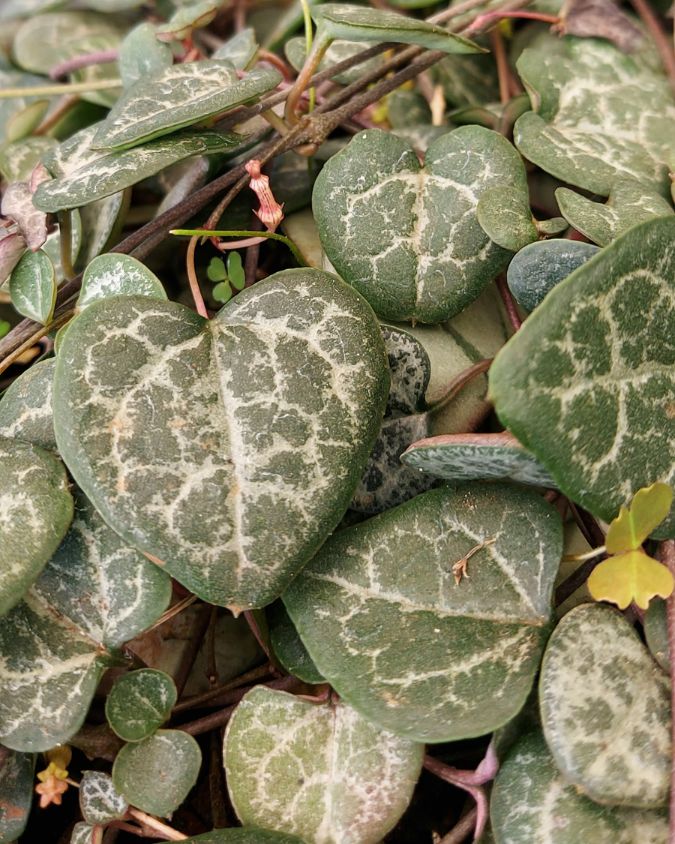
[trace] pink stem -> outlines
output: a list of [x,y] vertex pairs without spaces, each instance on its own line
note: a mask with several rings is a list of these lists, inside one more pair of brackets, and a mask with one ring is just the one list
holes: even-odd
[[110,49],[86,54],[82,54],[63,61],[51,68],[48,75],[51,79],[55,80],[67,75],[76,70],[95,65],[116,62],[119,56],[119,51],[116,49]]
[[468,28],[464,31],[464,35],[482,29],[490,23],[499,21],[503,19],[523,19],[539,21],[555,25],[561,22],[560,17],[554,15],[536,12],[522,11],[494,11],[478,16]]

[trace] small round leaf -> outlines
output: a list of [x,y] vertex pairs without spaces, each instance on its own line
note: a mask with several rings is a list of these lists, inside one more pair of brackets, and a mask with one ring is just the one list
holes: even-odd
[[136,742],[145,739],[157,730],[168,718],[177,698],[176,687],[171,677],[163,672],[153,669],[142,669],[122,675],[114,684],[107,698],[105,709],[108,722],[116,734],[125,741]]

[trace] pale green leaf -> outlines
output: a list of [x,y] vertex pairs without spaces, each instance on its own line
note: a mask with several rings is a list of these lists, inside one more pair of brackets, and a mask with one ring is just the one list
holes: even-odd
[[588,580],[588,588],[595,601],[608,601],[614,603],[621,609],[626,609],[633,601],[643,610],[647,608],[651,599],[657,595],[663,598],[669,597],[673,590],[674,583],[673,576],[667,568],[641,551],[641,550],[624,552],[603,561],[594,568]]
[[84,272],[79,296],[77,302],[78,309],[82,310],[96,301],[114,296],[142,296],[166,301],[166,294],[160,280],[143,264],[131,256],[112,253],[100,255],[91,261]]
[[130,803],[144,811],[159,816],[169,815],[184,801],[197,779],[201,763],[201,751],[195,739],[187,733],[176,730],[159,730],[152,736],[141,742],[125,745],[116,757],[112,771],[112,776],[115,787]]
[[19,261],[12,272],[9,283],[9,287],[12,303],[16,310],[23,316],[45,325],[51,321],[56,301],[57,284],[54,266],[48,255],[42,249],[35,252],[27,251]]
[[479,224],[475,211],[481,197],[487,190],[500,186],[510,187],[527,202],[527,187],[523,163],[513,146],[498,133],[471,125],[440,136],[427,150],[424,169],[410,145],[392,134],[376,129],[357,134],[346,148],[327,162],[314,185],[313,208],[325,252],[340,274],[366,298],[383,319],[440,322],[462,311],[507,264],[511,253],[492,243]]
[[238,70],[244,70],[248,68],[253,61],[258,51],[258,46],[254,29],[250,27],[246,27],[234,35],[226,41],[212,54],[211,58],[225,60],[229,61]]
[[[675,384],[675,349],[672,330],[675,296],[675,216],[636,225],[556,286],[497,356],[490,370],[490,393],[501,421],[547,468],[565,494],[608,522],[638,489],[658,481],[672,484],[675,479],[675,416],[672,396]],[[653,535],[660,537],[674,535],[675,517],[673,513]]]
[[0,496],[0,616],[19,602],[56,550],[73,520],[73,500],[69,489],[67,475],[61,462],[52,454],[34,445],[0,437],[0,473],[3,483],[3,490]]
[[234,151],[246,139],[234,134],[222,135],[212,131],[204,131],[197,133],[181,133],[169,138],[163,138],[130,150],[103,153],[92,149],[90,145],[101,124],[96,124],[75,134],[46,157],[44,163],[56,178],[41,184],[34,195],[35,206],[49,212],[81,206],[123,190],[150,176],[154,175],[167,167],[192,156]]
[[69,844],[91,844],[95,830],[94,826],[85,822],[77,822],[73,828]]
[[93,259],[102,253],[117,240],[122,228],[131,198],[131,191],[127,189],[109,195],[80,207],[79,212],[82,230],[82,246],[78,253],[75,268],[79,271],[83,271]]
[[550,475],[541,465],[514,437],[505,432],[497,434],[466,434],[444,435],[422,439],[413,443],[401,456],[402,462],[414,469],[437,478],[454,481],[479,480],[510,480],[525,484],[555,488],[555,484]]
[[130,30],[124,38],[120,46],[118,62],[120,75],[125,89],[139,81],[157,75],[173,64],[173,55],[170,47],[160,42],[157,37],[157,27],[148,22],[143,22]]
[[106,700],[105,710],[107,719],[115,733],[126,742],[135,742],[145,739],[158,729],[168,718],[177,699],[177,690],[172,678],[166,673],[152,669],[142,669],[122,675],[114,684]]
[[45,154],[59,143],[53,138],[42,136],[25,138],[18,142],[5,145],[0,150],[0,170],[8,182],[28,180],[34,168]]
[[[485,734],[511,719],[524,703],[536,673],[550,615],[550,596],[561,552],[562,538],[559,517],[535,492],[505,485],[471,485],[433,490],[375,518],[340,531],[330,538],[284,594],[283,601],[315,665],[342,697],[372,722],[416,741],[441,742]],[[457,585],[452,567],[471,553],[466,574]],[[411,649],[411,641],[424,644]]]
[[670,683],[652,659],[630,623],[615,609],[586,603],[570,611],[557,626],[548,643],[543,661],[539,688],[542,723],[547,742],[562,774],[581,793],[600,803],[645,807],[665,806],[668,800],[671,749],[670,730]]
[[49,450],[56,451],[56,445],[53,428],[52,407],[52,386],[55,361],[50,359],[35,363],[23,372],[10,386],[0,400],[0,436],[25,441]]
[[104,772],[92,771],[85,771],[80,782],[79,795],[80,810],[85,821],[90,824],[105,824],[124,817],[129,805],[122,795],[117,792],[110,776]]
[[208,26],[215,17],[222,0],[191,0],[179,6],[169,20],[157,28],[157,37],[162,41],[182,40],[188,38],[194,29]]
[[31,754],[18,753],[9,751],[0,764],[0,842],[11,842],[19,839],[25,829],[32,804],[34,779],[35,755]]
[[321,3],[311,8],[311,13],[318,27],[317,39],[324,37],[335,40],[408,43],[434,50],[439,50],[449,53],[475,53],[484,52],[483,48],[471,41],[445,29],[416,18],[409,17],[387,10],[340,3]]
[[619,514],[612,522],[607,530],[605,544],[608,553],[612,554],[639,549],[649,536],[668,515],[673,499],[673,491],[667,484],[655,483],[637,491],[628,507],[621,507]]
[[640,53],[627,55],[606,40],[592,38],[560,37],[544,31],[533,39],[517,61],[518,71],[531,97],[533,110],[522,115],[515,124],[514,139],[517,147],[525,157],[561,180],[601,195],[608,195],[617,179],[633,178],[647,188],[664,194],[669,186],[667,163],[670,151],[675,150],[675,106],[667,79]]
[[343,702],[315,704],[286,693],[257,687],[244,697],[228,723],[224,746],[224,760],[230,797],[238,816],[244,823],[298,835],[308,844],[377,844],[394,826],[407,807],[421,770],[424,747],[377,728]]
[[127,89],[115,104],[105,121],[100,125],[91,144],[96,149],[126,149],[199,122],[240,105],[254,100],[275,88],[282,79],[278,71],[268,67],[255,68],[240,79],[234,67],[227,61],[203,60],[174,65],[148,79],[143,79]]
[[666,812],[602,806],[581,795],[559,772],[540,732],[532,732],[523,736],[514,747],[499,771],[491,795],[490,815],[492,828],[498,844],[582,844],[664,844],[668,835],[668,820]]
[[389,381],[379,327],[370,309],[351,288],[326,273],[310,269],[281,272],[243,291],[210,322],[177,304],[133,296],[94,303],[77,317],[61,342],[55,377],[56,437],[63,457],[77,481],[109,523],[130,543],[163,561],[168,572],[209,602],[240,608],[264,605],[275,599],[339,521],[357,484],[378,429]]
[[[374,45],[373,43],[361,41],[353,41],[337,40],[331,43],[317,68],[318,72],[325,70],[336,64],[352,57]],[[334,80],[339,84],[348,85],[381,65],[384,59],[381,54],[358,64],[334,76]],[[288,40],[283,47],[286,57],[295,70],[299,71],[304,64],[307,56],[306,47],[306,40],[302,35]]]
[[599,246],[605,246],[632,226],[656,217],[673,214],[672,206],[659,192],[633,180],[625,179],[618,179],[612,184],[606,204],[595,202],[567,188],[558,188],[554,194],[561,212],[569,224]]
[[528,195],[521,189],[499,185],[484,192],[480,198],[476,207],[476,216],[481,227],[492,241],[507,250],[515,252],[537,240],[538,234],[530,209]]
[[533,311],[544,299],[551,289],[599,251],[597,247],[587,243],[565,239],[552,239],[529,244],[519,251],[513,258],[507,270],[507,282],[510,290],[517,302],[527,311]]

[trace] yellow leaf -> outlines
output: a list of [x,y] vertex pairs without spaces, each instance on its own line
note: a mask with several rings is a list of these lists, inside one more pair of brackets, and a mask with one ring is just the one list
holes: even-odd
[[621,609],[625,609],[633,600],[641,609],[647,609],[650,599],[657,595],[663,598],[669,597],[675,584],[673,577],[667,568],[641,551],[632,550],[603,561],[593,571],[588,580],[588,587],[593,599],[608,601],[616,604]]
[[619,514],[610,524],[606,537],[606,548],[608,553],[615,554],[638,549],[658,525],[665,519],[669,512],[673,497],[673,491],[667,484],[658,482],[637,492],[628,508],[622,506]]

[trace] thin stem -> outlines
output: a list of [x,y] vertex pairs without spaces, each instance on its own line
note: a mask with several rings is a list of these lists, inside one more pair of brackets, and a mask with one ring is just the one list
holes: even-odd
[[658,18],[646,0],[630,0],[632,6],[648,30],[654,42],[673,91],[675,91],[675,50],[671,41],[664,31]]
[[581,554],[564,555],[562,559],[566,562],[583,562],[589,560],[606,553],[606,547],[603,545]]
[[327,38],[317,37],[311,51],[307,57],[303,66],[294,84],[290,90],[286,99],[285,118],[290,125],[294,125],[298,120],[297,112],[301,97],[311,80],[314,73],[318,67],[332,40]]
[[198,238],[193,236],[189,241],[186,253],[186,266],[188,279],[191,292],[197,313],[206,319],[210,319],[200,289],[195,267],[195,252],[198,241]]
[[218,617],[218,608],[214,605],[211,609],[211,614],[205,640],[206,673],[208,683],[211,688],[217,687],[219,682],[218,675],[218,671],[215,647],[216,628]]
[[65,279],[68,280],[72,279],[75,275],[72,259],[72,216],[70,210],[58,211],[60,256],[61,265]]
[[522,325],[522,320],[518,312],[516,303],[508,287],[505,277],[502,275],[497,278],[497,286],[505,308],[508,317],[515,332],[518,331]]
[[209,703],[223,693],[236,689],[249,684],[257,680],[263,679],[272,673],[272,668],[267,662],[265,665],[254,668],[215,689],[211,689],[204,693],[187,698],[179,703],[173,708],[172,713],[174,715],[186,710],[193,709],[203,704]]
[[503,106],[510,101],[510,84],[509,80],[510,72],[503,39],[501,33],[496,29],[491,31],[489,35],[494,55],[497,70],[500,96],[500,101]]
[[[30,320],[25,320],[18,325],[26,324],[29,329],[35,328],[24,341],[17,346],[4,358],[0,362],[0,374],[8,368],[30,348],[43,337],[65,324],[70,320],[75,313],[73,309],[68,309],[50,322],[46,326],[42,326]],[[12,332],[9,332],[5,339],[9,338]]]
[[544,13],[516,10],[514,11],[495,11],[486,13],[477,17],[474,21],[464,32],[467,34],[484,29],[493,23],[498,22],[504,19],[522,19],[538,21],[548,23],[555,25],[560,24],[561,20],[559,16]]
[[[475,839],[479,840],[488,818],[488,806],[487,797],[481,784],[476,781],[480,779],[473,776],[474,772],[458,770],[441,762],[433,757],[426,755],[423,764],[424,768],[450,784],[467,792],[472,796],[476,803],[475,830]],[[490,780],[482,780],[485,782]]]
[[[251,237],[276,240],[283,243],[290,249],[299,265],[305,267],[306,263],[293,241],[289,238],[276,232],[247,230],[242,231],[232,230],[215,230],[203,228],[205,229],[179,229],[171,230],[169,233],[176,236],[207,237]],[[223,245],[233,248],[241,248],[241,244],[234,243]]]
[[[313,32],[310,8],[308,0],[300,0],[302,8],[305,33],[305,53],[307,57],[311,54],[313,43]],[[313,86],[309,89],[309,112],[313,111],[315,106],[316,92]]]
[[444,394],[428,408],[429,412],[433,413],[443,408],[456,397],[457,393],[462,389],[476,377],[489,369],[493,361],[493,357],[479,361],[456,375],[448,385]]
[[80,100],[79,96],[67,95],[62,98],[62,102],[48,114],[40,125],[34,130],[33,135],[38,136],[45,135],[69,112],[75,107]]
[[144,635],[162,625],[191,605],[198,599],[196,595],[190,594],[185,597],[169,608],[159,617],[156,622],[144,631]]
[[150,815],[140,810],[130,806],[127,811],[129,815],[142,824],[162,834],[166,839],[172,841],[185,840],[189,837],[167,825]]
[[117,61],[119,57],[119,51],[116,49],[108,49],[75,56],[59,63],[50,69],[49,73],[49,77],[55,80],[67,75],[72,72],[89,66],[110,63]]
[[[671,670],[670,674],[671,680],[671,739],[675,749],[675,593],[672,593],[666,603],[667,618],[668,640]],[[671,758],[671,765],[669,811],[670,822],[668,844],[675,844],[675,751]],[[660,555],[661,561],[675,578],[675,540],[665,540],[660,545]]]
[[68,83],[62,84],[8,88],[0,89],[0,99],[6,99],[36,96],[59,96],[65,94],[77,94],[105,90],[112,90],[122,87],[121,78],[111,80],[95,80],[87,82]]
[[465,814],[458,822],[453,829],[448,832],[439,842],[439,844],[462,844],[470,834],[472,834],[475,828],[478,812],[478,808],[474,807]]

